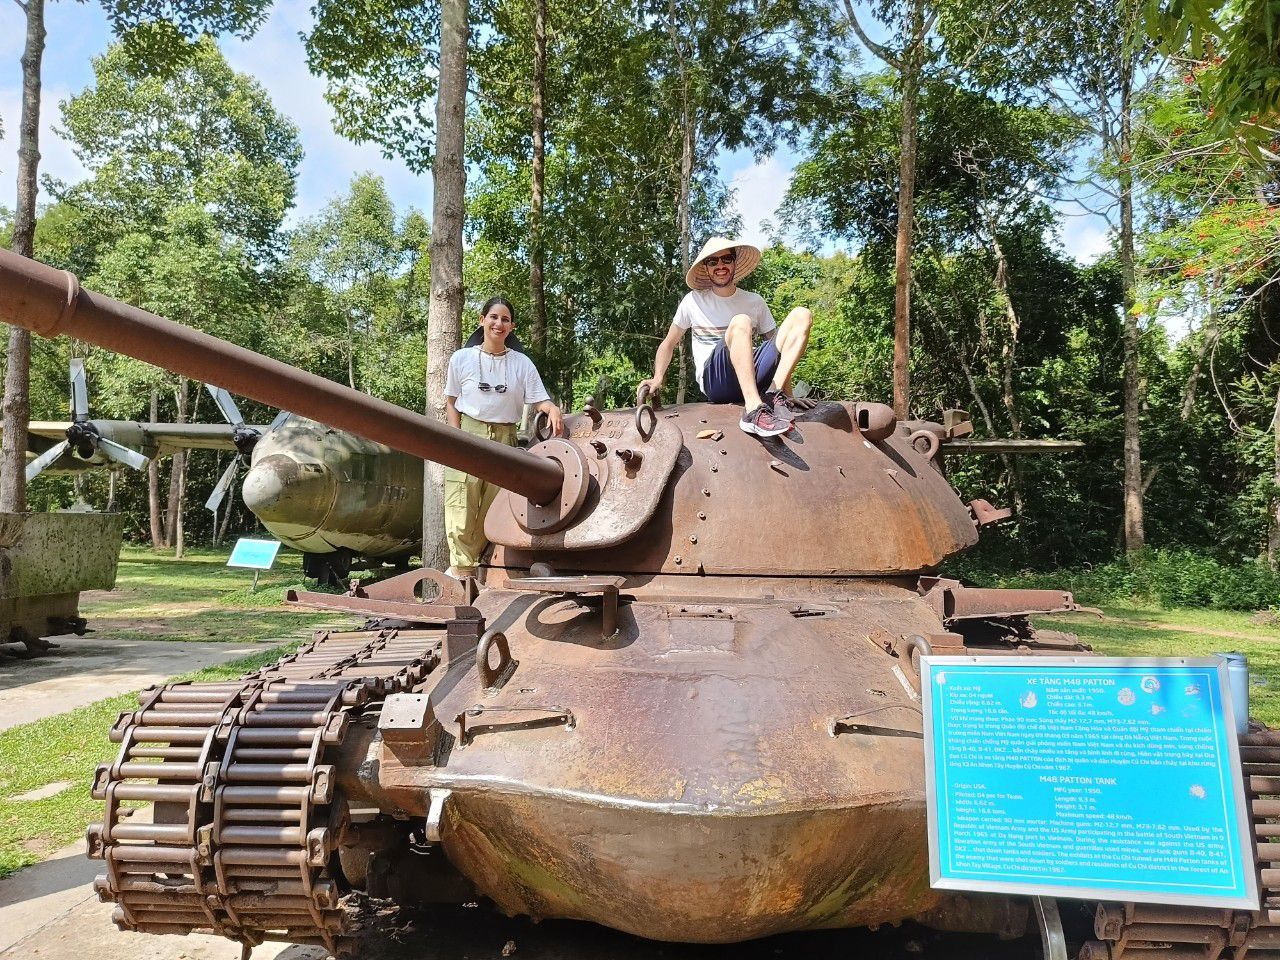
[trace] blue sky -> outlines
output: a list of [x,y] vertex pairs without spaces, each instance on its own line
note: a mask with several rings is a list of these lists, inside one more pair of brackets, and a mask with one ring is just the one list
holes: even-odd
[[[305,156],[301,166],[294,220],[315,213],[330,199],[343,193],[352,177],[367,170],[382,175],[399,212],[411,205],[430,212],[430,176],[416,177],[400,162],[384,158],[375,146],[353,144],[332,132],[330,109],[323,99],[323,82],[308,73],[299,33],[310,24],[310,0],[277,0],[270,18],[250,41],[225,40],[221,46],[235,69],[254,75],[268,92],[276,108],[291,118],[300,130]],[[58,102],[84,89],[91,81],[90,57],[105,51],[110,37],[99,4],[63,2],[49,3],[46,16],[48,35],[43,74],[41,172],[70,182],[80,178],[84,171],[67,145],[54,132],[59,120]],[[786,190],[797,157],[786,149],[763,159],[743,150],[720,155],[720,175],[734,190],[746,240],[760,243],[766,239],[764,225],[771,220]],[[17,133],[21,95],[20,60],[25,19],[15,5],[0,5],[0,112],[6,135],[0,143],[0,203],[12,208],[15,192]],[[1097,218],[1071,215],[1076,212],[1064,208],[1063,241],[1068,252],[1083,262],[1090,261],[1107,248],[1106,227]]]

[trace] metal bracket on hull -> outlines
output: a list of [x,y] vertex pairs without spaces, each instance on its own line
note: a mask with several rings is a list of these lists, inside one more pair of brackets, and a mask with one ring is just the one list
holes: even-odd
[[602,595],[603,600],[602,627],[602,639],[609,639],[617,630],[619,589],[625,582],[624,577],[612,576],[548,576],[513,579],[506,584],[507,588],[516,591],[558,594],[572,596]]

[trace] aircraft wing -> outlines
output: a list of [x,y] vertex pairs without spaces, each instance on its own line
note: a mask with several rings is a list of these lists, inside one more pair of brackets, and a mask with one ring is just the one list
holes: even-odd
[[[163,455],[178,449],[196,449],[236,451],[232,436],[236,428],[230,424],[170,423],[143,423],[138,424],[142,431],[151,438]],[[270,429],[270,425],[249,425],[250,429],[256,430],[260,434],[264,434]]]
[[28,434],[56,441],[64,440],[67,428],[72,424],[68,421],[31,421],[28,425]]
[[1049,454],[1065,453],[1082,449],[1084,445],[1083,441],[1042,439],[959,439],[946,442],[942,447],[942,453],[949,454]]

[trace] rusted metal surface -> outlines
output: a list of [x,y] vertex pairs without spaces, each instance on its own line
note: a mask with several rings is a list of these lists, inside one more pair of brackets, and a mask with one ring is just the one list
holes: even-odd
[[[333,856],[344,842],[361,840],[358,831],[351,836],[346,801],[338,792],[332,760],[352,723],[375,698],[416,685],[440,660],[441,632],[409,630],[323,634],[307,648],[239,682],[170,685],[145,693],[140,710],[122,714],[111,734],[121,749],[115,762],[98,768],[93,795],[106,803],[104,821],[87,828],[90,856],[105,861],[106,871],[93,885],[102,900],[118,904],[112,917],[121,929],[155,933],[214,932],[251,947],[266,940],[324,944],[332,953],[341,950],[348,923],[340,902],[345,879],[331,870]],[[125,804],[135,800],[152,804],[152,823],[134,823]]]
[[423,568],[365,586],[358,581],[352,581],[351,588],[345,595],[293,590],[286,591],[286,603],[310,608],[339,610],[374,617],[393,617],[427,623],[445,623],[460,619],[479,619],[479,614],[470,604],[474,596],[474,581],[461,582],[438,571]]
[[992,618],[1041,614],[1077,612],[1081,610],[1069,591],[1037,589],[1009,589],[975,588],[962,585],[959,581],[942,578],[922,577],[919,581],[919,590],[925,601],[945,623],[967,619]]
[[[580,452],[574,462],[581,469],[580,496],[555,511],[530,510],[525,500],[504,491],[499,494],[485,519],[485,535],[495,543],[526,550],[575,551],[610,547],[636,537],[652,521],[685,443],[676,422],[660,414],[646,440],[636,428],[630,411],[612,411],[595,418],[578,415],[565,418],[569,439],[550,440],[534,450],[556,448],[565,456],[564,448],[570,445]],[[623,449],[643,453],[640,461],[625,462],[615,454]],[[566,481],[566,491],[575,486]]]
[[75,276],[5,250],[0,252],[0,319],[50,337],[64,334],[142,360],[278,408],[293,411],[423,459],[433,460],[482,478],[539,503],[559,497],[562,475],[560,465],[548,459],[530,457],[526,452],[458,431],[431,419],[113,299],[82,288]]
[[[761,441],[737,429],[738,408],[724,405],[689,405],[661,412],[653,445],[660,442],[664,428],[676,427],[684,438],[669,482],[659,474],[653,488],[657,505],[642,531],[608,549],[572,549],[567,542],[539,542],[530,547],[519,546],[499,523],[498,507],[490,512],[485,532],[504,547],[494,554],[493,565],[526,568],[534,561],[552,561],[558,569],[586,573],[757,574],[763,571],[795,576],[890,575],[926,570],[977,542],[977,533],[969,511],[931,462],[898,433],[874,443],[854,428],[854,405],[823,403],[797,421],[797,436]],[[633,514],[625,501],[617,508],[594,510],[589,499],[580,523],[619,523]],[[636,479],[644,481],[653,461],[648,453]],[[719,431],[721,440],[695,439],[699,431]]]
[[[753,583],[754,597],[715,595],[721,587],[737,589],[737,578],[705,578],[687,601],[668,600],[653,584],[638,586],[620,611],[618,633],[601,640],[598,615],[569,601],[495,588],[482,593],[476,604],[507,641],[514,667],[502,685],[489,684],[475,660],[460,660],[425,679],[431,710],[456,744],[443,765],[377,742],[342,766],[361,772],[349,793],[426,818],[438,796],[441,842],[452,863],[506,911],[537,916],[587,919],[659,939],[722,943],[792,930],[882,922],[917,916],[971,917],[973,929],[994,930],[988,913],[943,910],[949,900],[927,887],[918,678],[909,656],[894,656],[869,639],[878,628],[916,634],[941,632],[941,623],[913,588],[889,582],[765,580]],[[495,656],[487,677],[503,668]]]
[[[80,289],[72,277],[0,252],[0,315],[46,334],[62,331],[461,469],[505,487],[485,522],[497,548],[478,596],[426,572],[341,596],[293,594],[291,599],[436,627],[335,634],[241,682],[166,686],[116,725],[122,753],[97,779],[108,813],[90,841],[109,866],[99,890],[118,903],[120,924],[153,932],[215,931],[250,945],[268,937],[340,948],[347,926],[336,894],[349,886],[386,890],[385,875],[407,855],[432,854],[431,890],[475,891],[512,913],[590,920],[655,939],[724,943],[790,931],[917,919],[947,929],[1009,934],[1026,926],[1025,904],[933,891],[928,885],[919,658],[924,652],[1049,654],[1088,649],[1069,635],[1036,630],[1028,614],[1079,609],[1065,591],[979,591],[921,575],[977,541],[977,528],[1000,512],[986,504],[965,505],[943,476],[941,450],[970,431],[960,411],[941,424],[898,422],[884,405],[824,403],[802,413],[788,436],[763,441],[740,432],[734,406],[641,407],[567,418],[568,436],[543,439],[535,456],[483,441]],[[1219,925],[1135,917],[1100,949],[1175,933],[1198,950],[1215,949]],[[1266,742],[1257,790],[1280,778],[1280,743]],[[119,806],[131,798],[152,803],[152,823],[130,822]],[[1258,817],[1280,817],[1280,798],[1255,799]],[[1252,946],[1269,943],[1270,927],[1255,923]],[[1263,883],[1280,885],[1280,869],[1265,868]]]

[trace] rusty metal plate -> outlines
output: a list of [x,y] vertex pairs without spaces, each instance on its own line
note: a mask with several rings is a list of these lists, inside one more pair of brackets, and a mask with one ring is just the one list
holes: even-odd
[[[890,575],[927,570],[977,542],[977,532],[971,513],[930,458],[915,450],[902,431],[876,443],[866,439],[855,429],[850,404],[824,403],[798,418],[793,434],[765,440],[743,433],[737,424],[742,408],[732,405],[689,405],[660,413],[659,432],[678,424],[685,439],[670,482],[641,536],[615,537],[609,550],[592,551],[590,543],[561,544],[552,537],[526,544],[487,524],[489,538],[508,547],[495,553],[493,565],[527,568],[532,561],[549,561],[557,571],[699,574]],[[607,511],[616,517],[591,517],[591,524],[637,517],[637,504],[623,502]],[[490,525],[500,511],[490,512]]]
[[[506,490],[499,492],[485,520],[485,534],[494,544],[526,550],[578,551],[609,547],[632,538],[644,528],[659,505],[683,445],[683,435],[671,415],[659,413],[655,432],[647,442],[640,437],[632,411],[615,411],[604,414],[597,426],[585,415],[566,418],[570,441],[551,441],[576,447],[586,462],[609,461],[609,469],[594,471],[583,503],[567,526],[554,532],[540,533],[523,529],[519,518],[527,515],[525,498]],[[641,454],[638,462],[625,463],[618,451],[630,451]]]

